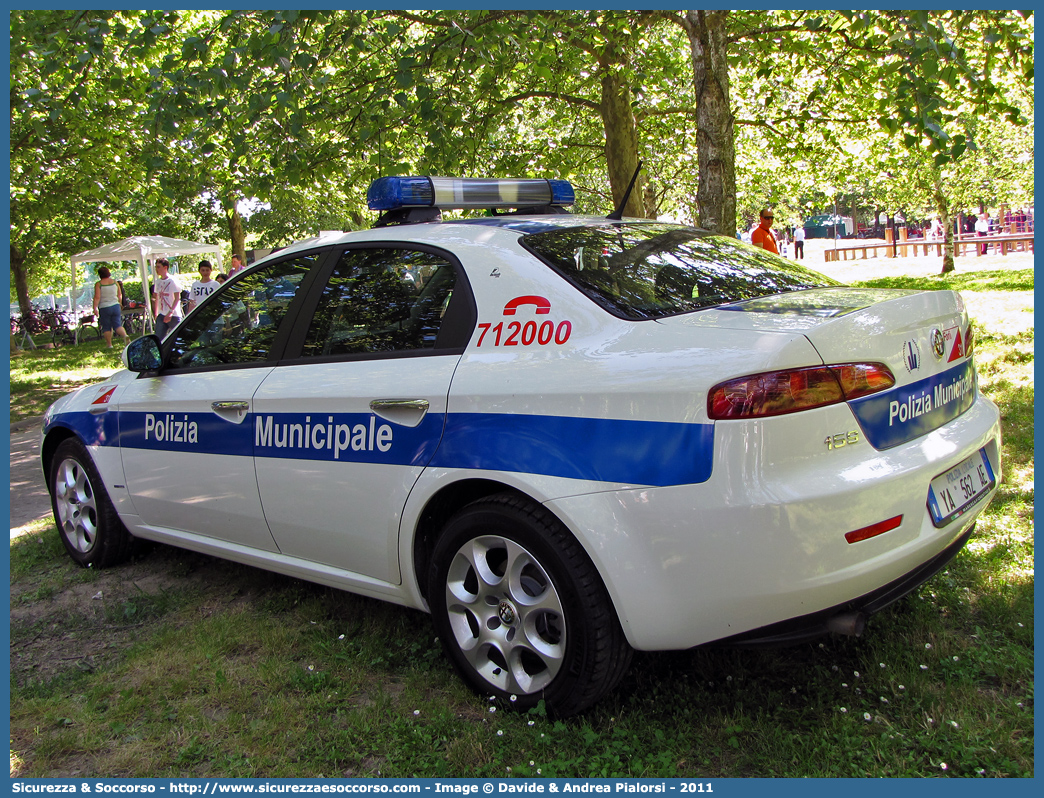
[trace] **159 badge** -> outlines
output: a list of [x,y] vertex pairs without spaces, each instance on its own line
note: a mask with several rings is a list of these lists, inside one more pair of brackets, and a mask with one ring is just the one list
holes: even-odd
[[855,444],[860,441],[859,433],[855,431],[851,431],[846,433],[839,433],[826,437],[825,442],[828,450],[832,450]]

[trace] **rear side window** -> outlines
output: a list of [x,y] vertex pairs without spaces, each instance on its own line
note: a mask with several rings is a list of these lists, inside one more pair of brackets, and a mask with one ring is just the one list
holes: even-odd
[[309,327],[302,352],[302,357],[315,357],[420,351],[435,349],[456,282],[455,269],[445,258],[428,252],[393,248],[365,248],[344,251],[323,292]]
[[714,235],[686,226],[651,223],[569,228],[533,234],[521,239],[524,245],[610,312],[625,319],[653,319],[785,292],[840,285],[829,278],[725,236]]

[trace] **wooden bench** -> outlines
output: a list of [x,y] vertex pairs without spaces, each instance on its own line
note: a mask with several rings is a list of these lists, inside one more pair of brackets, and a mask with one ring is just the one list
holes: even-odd
[[867,259],[867,252],[872,253],[872,257],[879,257],[878,250],[884,250],[884,257],[892,257],[893,244],[889,242],[879,242],[872,244],[863,244],[823,250],[826,263],[852,259]]

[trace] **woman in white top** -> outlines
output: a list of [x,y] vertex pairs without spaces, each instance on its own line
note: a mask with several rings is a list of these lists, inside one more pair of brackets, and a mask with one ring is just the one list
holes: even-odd
[[122,337],[125,346],[128,342],[128,336],[122,324],[121,309],[123,300],[121,286],[111,276],[110,269],[101,266],[98,270],[99,281],[95,285],[93,304],[94,313],[98,319],[101,332],[108,347],[112,347],[113,330]]

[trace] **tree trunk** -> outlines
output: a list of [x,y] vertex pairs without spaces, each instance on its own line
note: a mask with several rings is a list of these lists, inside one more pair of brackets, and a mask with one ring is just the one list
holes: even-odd
[[10,247],[10,269],[15,285],[17,299],[21,315],[25,318],[30,312],[31,306],[28,283],[28,276],[25,264],[24,254],[12,243]]
[[228,230],[232,247],[232,254],[238,255],[242,263],[246,264],[245,249],[245,235],[242,224],[242,219],[238,211],[236,200],[234,199],[230,201],[231,209],[226,208],[225,213],[228,225]]
[[[614,210],[618,207],[638,164],[638,148],[637,127],[632,108],[630,87],[621,74],[610,67],[603,76],[600,109],[606,136],[606,154],[607,168],[612,194]],[[644,200],[643,179],[639,176],[624,207],[624,216],[648,218]]]
[[937,172],[935,176],[935,197],[936,205],[944,231],[943,260],[941,275],[955,270],[954,253],[954,231],[950,221],[948,206],[948,201],[943,188],[941,175]]
[[729,11],[687,10],[684,15],[685,28],[690,42],[697,112],[697,143],[698,183],[697,198],[700,227],[734,238],[736,231],[736,206],[734,117],[731,110],[727,54],[728,44],[726,27]]

